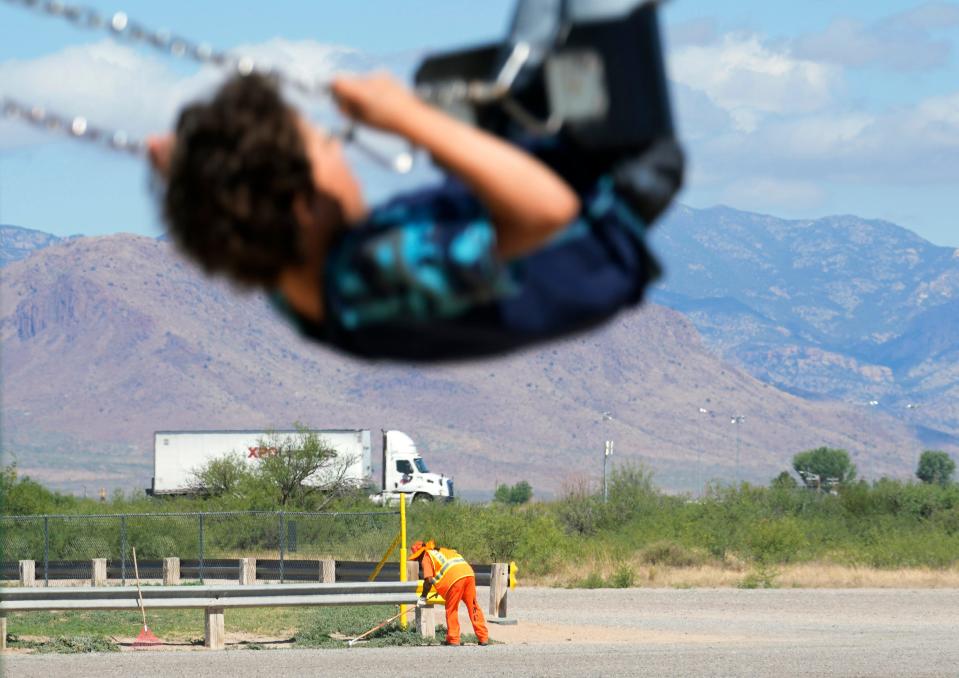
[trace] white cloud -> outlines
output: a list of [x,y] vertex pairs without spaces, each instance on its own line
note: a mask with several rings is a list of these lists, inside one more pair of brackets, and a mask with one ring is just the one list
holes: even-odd
[[744,132],[755,131],[767,115],[806,113],[821,110],[833,103],[835,92],[842,81],[840,70],[830,65],[796,58],[785,50],[772,48],[755,35],[738,35],[728,34],[718,44],[694,45],[678,48],[670,57],[671,77],[677,82],[702,93],[731,116],[737,129]]
[[[943,186],[959,184],[959,91],[881,109],[869,100],[853,100],[846,85],[846,65],[798,54],[794,44],[772,41],[755,34],[725,34],[710,40],[706,24],[689,28],[687,38],[669,57],[678,126],[690,156],[688,183],[694,201],[697,188],[712,197],[743,208],[795,213],[840,201],[845,186]],[[895,17],[910,31],[939,22],[953,21],[951,2],[923,5],[912,14]]]
[[[206,66],[187,73],[174,70],[173,62],[110,40],[72,47],[32,60],[12,60],[0,63],[0,93],[32,106],[38,105],[67,117],[82,116],[95,125],[139,135],[171,128],[178,110],[187,102],[210,94],[226,75],[221,70]],[[235,51],[301,79],[325,82],[335,73],[368,71],[381,65],[357,50],[314,42],[275,39],[265,43],[239,46]],[[36,143],[43,137],[28,131],[22,124],[0,125],[0,147]],[[331,110],[328,99],[290,96],[313,116],[328,116]]]
[[108,41],[71,48],[29,61],[10,61],[0,64],[0,91],[15,99],[31,105],[38,105],[68,116],[82,115],[99,125],[141,134],[151,129],[159,129],[168,124],[178,103],[170,95],[177,85],[177,80],[167,69],[127,47]]

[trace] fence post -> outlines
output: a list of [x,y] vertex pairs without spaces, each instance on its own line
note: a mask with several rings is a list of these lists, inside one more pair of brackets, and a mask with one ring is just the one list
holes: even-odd
[[200,512],[199,517],[199,579],[201,584],[204,583],[204,514]]
[[509,583],[509,564],[505,563],[495,563],[491,565],[489,619],[494,623],[507,623],[507,595]]
[[167,586],[175,586],[180,584],[180,559],[177,557],[168,557],[163,559],[163,584]]
[[335,570],[336,566],[334,558],[328,557],[320,560],[319,567],[319,575],[320,583],[335,583]]
[[20,585],[23,587],[35,587],[35,560],[19,560],[19,571]]
[[205,639],[204,644],[206,648],[213,650],[220,650],[224,649],[225,643],[225,633],[224,610],[222,607],[205,608]]
[[239,579],[238,581],[240,585],[254,585],[256,582],[256,558],[241,558],[239,561]]
[[107,582],[107,558],[96,558],[91,560],[91,583],[93,587],[105,586]]
[[43,525],[44,523],[44,585],[49,586],[49,517],[44,517]]
[[286,540],[284,521],[285,519],[285,512],[281,511],[278,517],[279,562],[280,584],[284,583],[284,564]]
[[122,515],[120,518],[121,556],[121,582],[125,587],[126,581],[126,567],[127,541],[126,516]]

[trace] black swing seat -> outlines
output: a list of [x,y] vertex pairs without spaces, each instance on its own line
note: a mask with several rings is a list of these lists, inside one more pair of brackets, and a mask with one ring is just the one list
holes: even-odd
[[426,59],[414,76],[419,94],[451,114],[530,149],[550,161],[557,147],[576,162],[558,163],[561,173],[573,172],[584,182],[602,175],[612,175],[618,190],[647,224],[651,224],[667,207],[682,185],[684,157],[675,135],[657,16],[658,4],[655,0],[519,0],[508,37],[502,43],[432,56]]

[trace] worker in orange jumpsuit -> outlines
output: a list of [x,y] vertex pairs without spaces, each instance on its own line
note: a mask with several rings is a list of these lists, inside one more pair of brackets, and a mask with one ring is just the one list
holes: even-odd
[[488,645],[489,635],[484,616],[477,600],[476,591],[475,574],[472,568],[460,554],[454,550],[446,548],[438,548],[432,540],[427,542],[417,541],[412,545],[409,560],[419,562],[424,582],[423,595],[428,596],[431,586],[445,601],[447,635],[445,645],[460,646],[460,629],[458,611],[460,600],[465,604],[479,645],[484,646]]

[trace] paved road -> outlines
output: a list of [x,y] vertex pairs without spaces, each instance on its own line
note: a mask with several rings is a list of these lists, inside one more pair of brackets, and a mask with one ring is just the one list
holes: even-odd
[[81,656],[5,656],[5,676],[47,678],[182,675],[198,678],[209,676],[272,677],[318,674],[381,678],[423,672],[488,678],[494,676],[777,676],[959,676],[959,590],[777,590],[773,591],[693,590],[573,591],[523,588],[510,596],[519,625],[494,627],[492,633],[504,643],[486,648],[409,648],[330,650],[148,652]]

